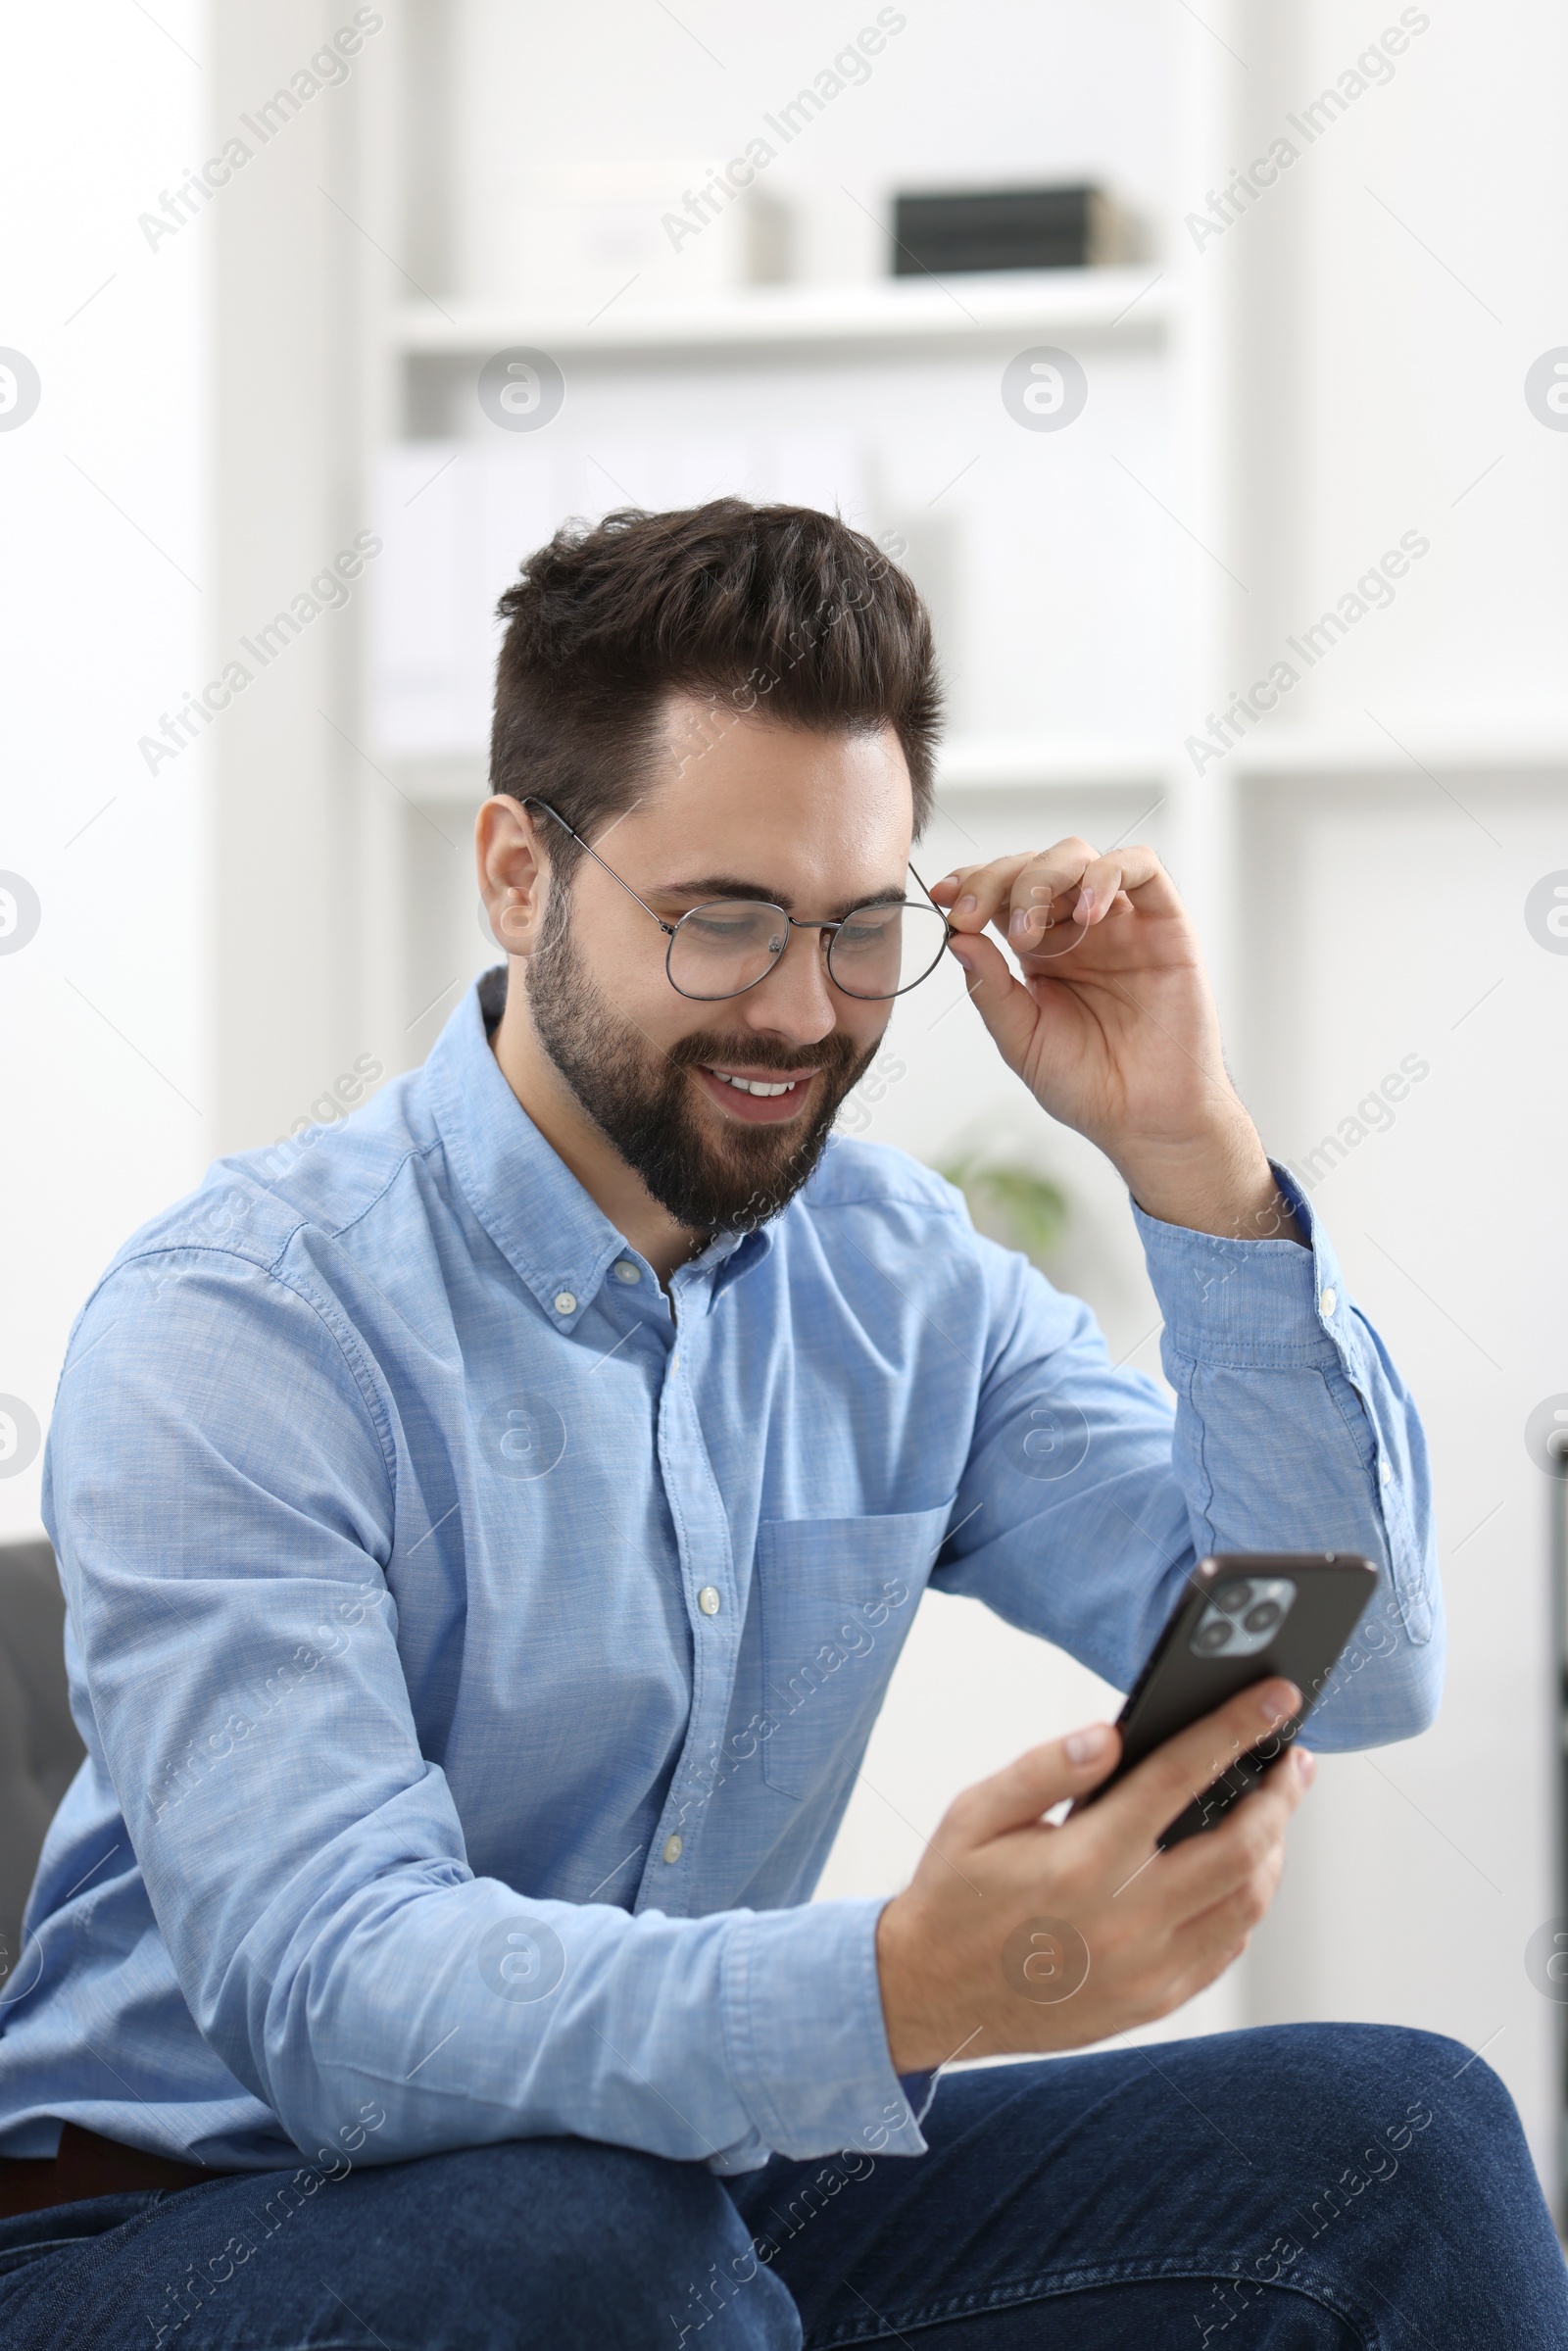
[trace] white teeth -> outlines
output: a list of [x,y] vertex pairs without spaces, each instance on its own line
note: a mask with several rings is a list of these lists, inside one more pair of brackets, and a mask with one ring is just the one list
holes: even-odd
[[798,1081],[770,1083],[759,1080],[753,1081],[717,1070],[708,1072],[720,1081],[755,1096],[768,1098],[776,1097],[794,1090]]

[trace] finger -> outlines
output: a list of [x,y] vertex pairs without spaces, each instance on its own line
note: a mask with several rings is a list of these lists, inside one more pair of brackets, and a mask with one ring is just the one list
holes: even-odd
[[1239,1929],[1229,1935],[1203,1939],[1192,1953],[1183,1954],[1192,1961],[1178,1973],[1160,2014],[1169,2014],[1182,2007],[1220,1979],[1245,1954],[1250,1939],[1250,1930]]
[[[954,896],[948,918],[960,931],[982,931],[1010,901],[1010,890],[1024,867],[1034,861],[1034,851],[1022,849],[1006,858],[993,858],[985,865],[959,865],[959,870],[947,875],[930,891],[940,906],[947,896]],[[1076,845],[1085,853],[1080,865],[1086,865],[1093,853],[1088,841]]]
[[[1022,883],[1022,903],[1030,903],[1030,891],[1039,885],[1047,899],[1078,886],[1079,878],[1096,859],[1096,850],[1074,834],[1050,849],[1027,849],[1005,858],[992,858],[989,865],[967,865],[959,870],[959,887],[950,918],[963,931],[981,931],[994,920],[999,931],[1008,932],[1008,916],[1023,873],[1031,878]],[[948,882],[938,882],[937,891],[948,889]]]
[[1151,1848],[1155,1838],[1196,1796],[1207,1789],[1240,1755],[1267,1741],[1293,1720],[1302,1701],[1300,1693],[1292,1683],[1273,1677],[1241,1692],[1222,1707],[1163,1744],[1125,1778],[1094,1810],[1099,1827],[1141,1854]]
[[1024,1753],[996,1774],[966,1789],[954,1802],[947,1817],[967,1844],[981,1844],[1017,1828],[1038,1826],[1041,1816],[1060,1801],[1086,1793],[1108,1774],[1120,1754],[1120,1739],[1113,1726],[1097,1723]]
[[991,939],[967,934],[949,942],[949,951],[965,971],[968,994],[1009,1068],[1021,1070],[1040,1018],[1041,1006],[1028,988],[1012,974],[1002,952]]
[[1252,1873],[1221,1900],[1174,1929],[1167,1947],[1170,1960],[1181,1973],[1201,1968],[1206,1956],[1219,1956],[1225,1965],[1237,1946],[1244,1943],[1264,1918],[1277,1891],[1284,1856],[1282,1844],[1275,1846]]
[[[1010,943],[1021,953],[1033,937],[1065,918],[1084,926],[1103,919],[1120,901],[1125,910],[1136,910],[1133,895],[1165,878],[1156,856],[1144,844],[1079,860],[1076,854],[1063,857],[1055,849],[1034,859],[1014,878],[1007,930]],[[1086,845],[1073,843],[1060,846],[1075,853]],[[1151,902],[1149,911],[1162,910]]]
[[1303,1749],[1293,1749],[1257,1789],[1235,1803],[1217,1828],[1184,1841],[1168,1853],[1162,1874],[1165,1896],[1190,1917],[1231,1894],[1274,1856],[1282,1855],[1289,1822],[1311,1783],[1316,1761]]

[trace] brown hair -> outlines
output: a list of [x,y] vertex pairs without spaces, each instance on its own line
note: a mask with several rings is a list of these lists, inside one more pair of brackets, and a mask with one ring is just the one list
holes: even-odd
[[[508,626],[498,662],[491,757],[493,791],[547,800],[587,839],[635,801],[661,745],[662,709],[671,692],[690,692],[713,705],[707,728],[710,742],[738,716],[757,710],[786,725],[836,732],[894,728],[911,778],[916,836],[929,814],[941,700],[929,616],[912,582],[871,540],[827,513],[725,497],[697,508],[654,514],[627,508],[594,525],[570,521],[527,561],[497,608]],[[578,857],[575,844],[551,827],[550,855],[567,874]]]

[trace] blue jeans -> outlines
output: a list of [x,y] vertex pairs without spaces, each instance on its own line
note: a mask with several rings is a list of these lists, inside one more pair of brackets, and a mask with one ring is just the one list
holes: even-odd
[[865,2149],[719,2181],[704,2168],[570,2138],[516,2141],[328,2177],[318,2169],[222,2179],[178,2191],[102,2198],[0,2224],[0,2351],[738,2351],[911,2340],[923,2351],[1549,2351],[1568,2344],[1568,2282],[1510,2098],[1489,2067],[1456,2044],[1426,2033],[1353,2025],[1267,2029],[1127,2051],[981,2070],[943,2079],[926,2124],[927,2157],[889,2159]]

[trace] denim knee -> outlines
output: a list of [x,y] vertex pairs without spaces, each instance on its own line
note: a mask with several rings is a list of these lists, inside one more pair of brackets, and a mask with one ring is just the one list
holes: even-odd
[[580,2139],[508,2142],[432,2159],[427,2226],[410,2248],[421,2267],[436,2262],[486,2332],[480,2313],[548,2315],[557,2339],[590,2341],[600,2346],[701,2343],[702,2351],[799,2351],[801,2332],[794,2303],[781,2282],[758,2259],[732,2200],[706,2167]]
[[[1463,2210],[1467,2236],[1492,2220],[1508,2231],[1545,2216],[1522,2125],[1508,2089],[1482,2057],[1446,2035],[1411,2028],[1355,2023],[1264,2028],[1235,2037],[1249,2048],[1250,2097],[1282,2151],[1312,2163],[1333,2154],[1343,2161],[1342,2182],[1359,2199],[1359,2181],[1389,2180],[1402,2168],[1412,2185],[1419,2180],[1419,2206],[1427,2221]],[[1362,2208],[1370,2213],[1382,2200],[1372,2198]]]

